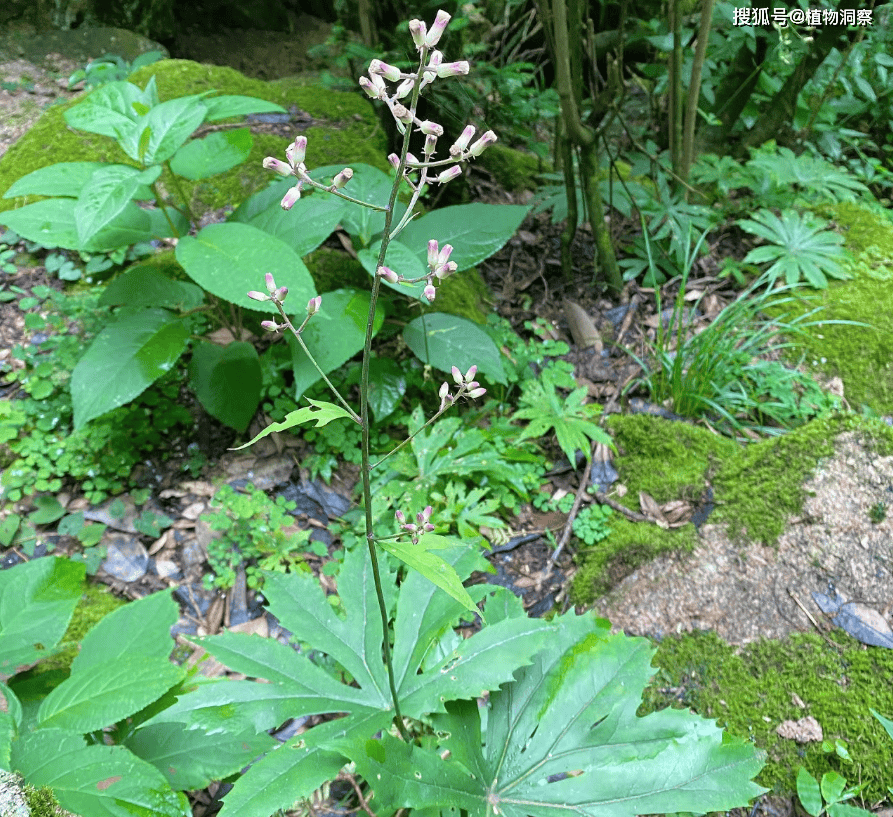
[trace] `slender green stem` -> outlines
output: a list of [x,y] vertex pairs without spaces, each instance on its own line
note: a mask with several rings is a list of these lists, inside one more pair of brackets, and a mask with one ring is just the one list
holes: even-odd
[[175,187],[185,210],[185,214],[190,223],[194,223],[195,219],[190,207],[188,200],[183,189],[178,176],[172,169],[169,161],[165,161],[163,164],[168,171],[171,177],[173,186]]

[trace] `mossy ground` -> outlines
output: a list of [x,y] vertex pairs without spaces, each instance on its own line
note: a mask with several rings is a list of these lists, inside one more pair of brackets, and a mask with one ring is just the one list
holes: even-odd
[[[869,711],[870,707],[887,717],[893,717],[893,650],[864,646],[838,630],[829,635],[832,646],[816,634],[799,634],[782,641],[763,640],[737,649],[728,645],[711,631],[667,637],[658,644],[653,664],[659,668],[653,684],[647,690],[639,715],[669,706],[692,709],[704,717],[714,718],[732,734],[750,740],[767,752],[767,764],[755,781],[780,794],[793,794],[798,767],[802,766],[818,779],[827,771],[836,771],[853,784],[865,783],[864,800],[869,805],[890,797],[886,788],[893,785],[893,742]],[[827,740],[846,740],[852,764],[823,752],[820,743],[801,744],[779,737],[775,730],[782,721],[795,720],[808,716],[817,719]]]
[[[606,423],[620,452],[614,463],[634,507],[640,490],[649,494],[660,504],[680,499],[697,504],[704,500],[708,485],[712,485],[715,510],[708,521],[727,525],[730,535],[742,541],[773,545],[782,533],[787,519],[800,513],[806,496],[804,485],[822,459],[833,455],[835,438],[845,431],[858,431],[866,444],[883,456],[893,451],[893,430],[881,421],[850,414],[836,414],[816,419],[785,435],[742,445],[700,427],[647,415],[612,415]],[[653,525],[617,519],[610,524],[615,531],[597,547],[582,549],[577,557],[581,567],[574,579],[570,598],[577,604],[587,604],[633,570],[659,553],[692,550],[697,538],[692,524],[673,530],[662,530]]]

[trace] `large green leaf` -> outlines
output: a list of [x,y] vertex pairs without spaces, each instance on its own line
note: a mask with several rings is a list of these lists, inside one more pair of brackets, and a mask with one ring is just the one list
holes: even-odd
[[450,372],[454,365],[464,372],[474,365],[478,367],[478,377],[485,375],[499,383],[506,384],[506,376],[502,366],[500,352],[488,334],[473,322],[460,317],[444,313],[428,313],[415,318],[404,329],[403,337],[408,346],[421,361],[445,372]]
[[74,212],[79,241],[84,247],[98,233],[118,216],[135,196],[140,188],[153,183],[161,173],[161,167],[153,167],[144,171],[125,165],[109,165],[101,168],[94,172],[81,191]]
[[467,269],[488,258],[503,247],[522,223],[529,210],[528,206],[473,203],[439,209],[409,223],[396,239],[414,251],[422,261],[426,262],[428,241],[435,238],[441,247],[447,243],[454,247],[450,260],[456,262],[459,271]]
[[[382,649],[383,633],[368,551],[360,548],[347,552],[338,580],[338,592],[346,617],[337,615],[314,577],[306,574],[265,574],[264,592],[272,614],[300,641],[325,654],[348,672],[353,683],[347,684],[291,648],[272,639],[229,633],[195,641],[232,670],[270,683],[246,682],[204,683],[148,723],[181,723],[187,728],[261,731],[278,725],[287,718],[322,712],[346,712],[348,716],[307,731],[256,763],[225,798],[222,816],[263,817],[309,794],[345,762],[326,745],[353,737],[363,742],[386,726],[393,713]],[[553,631],[552,624],[523,617],[505,618],[457,644],[453,651],[423,667],[424,657],[463,611],[463,604],[443,593],[422,576],[411,570],[397,589],[396,575],[382,558],[382,585],[388,607],[397,595],[394,647],[395,681],[404,716],[416,717],[443,710],[446,701],[476,696],[511,680],[514,669],[529,661]],[[440,551],[460,577],[487,566],[480,556],[465,547]]]
[[165,723],[139,729],[124,741],[124,745],[136,755],[159,769],[173,789],[178,791],[203,789],[213,781],[222,779],[238,772],[254,759],[278,745],[276,741],[265,733],[257,734],[252,730],[236,735],[220,732],[208,734],[200,730],[185,731],[181,724]]
[[[399,241],[394,241],[389,244],[386,256],[386,266],[406,278],[417,278],[425,275],[428,271],[426,261],[421,259],[418,255]],[[425,304],[429,303],[423,294],[427,282],[423,280],[414,284],[400,283],[393,284],[386,280],[382,279],[384,285],[402,294],[415,298]],[[377,270],[377,260],[380,253],[381,241],[376,241],[370,248],[359,250],[358,259],[369,274],[374,275]]]
[[260,400],[262,380],[261,367],[255,347],[251,343],[234,342],[222,347],[206,342],[194,344],[189,370],[190,385],[206,411],[226,425],[244,433],[253,418]]
[[200,287],[185,281],[176,281],[168,277],[150,262],[132,266],[109,283],[100,296],[99,303],[106,306],[153,307],[162,307],[174,310],[185,311],[200,306],[205,298]]
[[207,98],[202,101],[207,108],[206,121],[215,121],[226,118],[245,116],[250,114],[269,113],[286,113],[285,109],[279,105],[259,98],[241,95],[221,95]]
[[[312,317],[302,333],[302,338],[319,366],[326,373],[333,371],[354,356],[364,346],[370,299],[370,293],[352,289],[341,289],[322,294],[322,305],[319,312]],[[320,379],[320,374],[292,335],[288,332],[287,337],[292,351],[294,378],[295,400],[299,399],[304,391]],[[377,310],[373,327],[373,334],[377,333],[383,322],[384,317],[381,310]]]
[[273,303],[254,301],[247,297],[247,291],[264,290],[264,279],[267,272],[274,274],[277,286],[288,286],[289,293],[285,308],[287,312],[301,314],[309,300],[316,296],[313,280],[299,255],[283,241],[248,224],[229,222],[206,226],[194,237],[184,236],[177,245],[176,258],[193,280],[209,292],[233,304],[279,315]]
[[62,558],[50,557],[23,563],[0,573],[0,680],[6,680],[52,654],[64,635],[74,610],[81,597],[85,566]]
[[124,80],[106,84],[92,91],[83,102],[65,111],[63,116],[70,127],[115,138],[129,130],[139,115],[137,108],[147,109],[158,103],[154,76],[144,90]]
[[70,812],[91,817],[130,817],[137,815],[160,817],[190,817],[191,811],[184,795],[173,792],[165,779],[157,769],[122,746],[87,745],[80,735],[63,729],[47,728],[24,734],[12,743],[12,766],[22,774],[26,782],[35,787],[50,786],[60,804]]
[[284,210],[280,205],[281,198],[288,186],[287,185],[268,207],[246,221],[253,226],[280,239],[291,247],[296,254],[303,257],[321,245],[334,231],[345,212],[346,202],[334,196],[315,195],[299,199],[290,210]]
[[186,347],[189,334],[182,322],[163,309],[149,309],[142,312],[124,315],[105,327],[72,371],[71,384],[75,428],[80,428],[92,419],[129,402],[140,394],[174,365]]
[[174,173],[192,181],[203,179],[228,171],[245,160],[251,151],[254,142],[249,128],[215,132],[204,138],[191,141],[181,147],[172,158],[170,165]]
[[[642,690],[654,671],[649,662],[654,651],[647,640],[609,634],[609,623],[590,614],[578,617],[572,613],[554,621],[557,631],[532,664],[519,670],[515,681],[490,694],[485,729],[477,701],[465,700],[449,705],[447,715],[433,718],[436,734],[444,736],[437,752],[402,743],[384,733],[382,740],[335,744],[356,762],[358,770],[375,791],[375,799],[386,812],[398,808],[462,808],[472,817],[501,814],[507,817],[536,817],[566,813],[604,817],[634,817],[639,814],[720,811],[742,805],[765,790],[751,781],[762,765],[761,755],[751,744],[729,739],[716,724],[685,711],[669,709],[637,719]],[[441,759],[443,749],[449,750],[449,760]]]
[[[109,665],[90,666],[74,672],[43,700],[38,711],[38,727],[57,727],[80,733],[85,733],[100,729],[134,714],[158,699],[184,677],[185,671],[167,660],[137,654],[128,655]],[[169,635],[166,640],[169,648]]]
[[[77,197],[83,188],[97,170],[116,166],[98,162],[61,162],[34,171],[16,181],[3,196],[7,198],[25,195],[37,195],[59,197]],[[147,194],[145,198],[152,198],[146,187],[138,192]],[[144,196],[134,196],[140,199]]]
[[207,109],[201,101],[201,95],[192,95],[166,101],[151,108],[147,114],[138,120],[135,127],[124,136],[119,138],[119,144],[128,155],[145,165],[156,164],[164,162],[172,157],[204,120]]

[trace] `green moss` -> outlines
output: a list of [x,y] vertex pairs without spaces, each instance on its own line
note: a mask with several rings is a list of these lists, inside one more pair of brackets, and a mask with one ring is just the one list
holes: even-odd
[[[822,458],[833,455],[835,437],[850,430],[860,433],[862,443],[882,456],[893,452],[893,430],[880,420],[864,418],[853,414],[838,414],[816,419],[786,435],[742,445],[697,426],[648,415],[613,415],[606,421],[619,452],[614,462],[633,508],[640,491],[650,494],[659,504],[682,499],[696,504],[704,500],[708,486],[712,486],[715,510],[709,519],[711,524],[726,524],[730,535],[746,542],[776,543],[790,517],[800,514],[806,495],[804,486]],[[581,567],[573,582],[572,598],[576,604],[589,604],[642,564],[660,553],[692,550],[697,540],[693,525],[666,531],[647,523],[635,523],[615,516],[611,523],[614,532],[595,547],[582,550],[578,557]]]
[[303,259],[314,280],[318,292],[323,293],[346,287],[352,287],[360,289],[369,289],[372,279],[360,262],[350,257],[347,253],[328,247],[319,247]]
[[545,171],[540,167],[540,161],[535,157],[497,143],[490,146],[483,152],[478,160],[485,169],[492,173],[499,185],[511,192],[519,192],[525,190],[536,190],[539,185],[537,175]]
[[692,523],[673,530],[665,530],[653,524],[632,522],[615,514],[610,521],[611,533],[606,539],[578,551],[577,558],[580,567],[574,577],[570,591],[570,600],[576,605],[585,605],[604,593],[640,566],[660,555],[672,552],[691,552],[697,544],[697,533]]
[[492,303],[490,291],[475,267],[444,279],[437,288],[436,298],[432,310],[462,317],[479,324],[486,324],[487,317],[491,310],[488,305]]
[[104,585],[88,584],[75,610],[61,643],[68,644],[65,649],[42,662],[35,668],[35,674],[62,670],[67,671],[78,652],[80,642],[90,629],[110,613],[124,605],[125,601],[115,596]]
[[804,484],[813,473],[820,460],[833,454],[835,437],[847,431],[862,432],[864,442],[874,450],[886,451],[893,442],[893,430],[878,420],[870,420],[851,414],[834,414],[814,420],[783,436],[762,440],[739,449],[738,456],[724,461],[713,479],[717,512],[711,521],[728,523],[730,535],[770,545],[775,543],[783,531],[787,519],[801,512],[806,495]]
[[838,376],[842,379],[846,398],[852,407],[867,406],[880,415],[893,414],[893,282],[893,226],[889,218],[856,203],[843,203],[819,209],[819,214],[834,220],[845,236],[846,246],[858,259],[849,268],[852,280],[834,282],[803,307],[803,311],[820,305],[823,309],[819,317],[830,320],[843,320],[867,323],[872,328],[842,325],[824,325],[810,328],[802,339],[807,364],[830,376]]
[[31,817],[60,817],[68,813],[61,808],[51,789],[48,787],[35,788],[30,786],[24,786],[23,791],[24,795]]
[[[863,646],[838,630],[830,636],[839,648],[830,645],[815,634],[799,634],[782,641],[759,641],[736,650],[711,632],[666,637],[660,642],[653,662],[659,669],[655,684],[648,689],[639,715],[669,706],[691,709],[704,717],[714,718],[734,735],[754,741],[758,747],[767,750],[767,765],[755,780],[783,796],[795,792],[796,771],[802,765],[816,778],[833,769],[853,783],[865,783],[864,799],[871,804],[889,796],[886,788],[893,783],[893,743],[869,711],[869,706],[887,716],[893,715],[893,651]],[[822,752],[820,743],[800,744],[777,736],[776,729],[783,720],[795,720],[808,716],[817,719],[827,740],[846,740],[853,763],[849,764]],[[804,709],[796,704],[794,694],[806,705]]]

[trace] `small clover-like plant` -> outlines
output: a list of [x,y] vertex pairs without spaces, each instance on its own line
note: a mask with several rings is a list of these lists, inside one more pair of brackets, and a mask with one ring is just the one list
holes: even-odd
[[219,509],[205,518],[210,528],[224,533],[219,539],[213,539],[208,546],[208,561],[215,574],[215,578],[205,577],[206,585],[225,589],[233,586],[236,568],[245,565],[248,586],[256,589],[262,585],[262,570],[281,572],[298,569],[305,569],[303,555],[307,548],[310,531],[294,531],[287,534],[284,529],[293,525],[293,519],[288,512],[295,509],[296,504],[281,497],[271,501],[265,493],[249,485],[247,493],[237,493],[230,485],[224,485],[215,496],[211,507]]
[[612,531],[609,525],[612,510],[609,506],[594,504],[582,510],[575,518],[573,524],[574,535],[588,545],[594,545],[608,537]]

